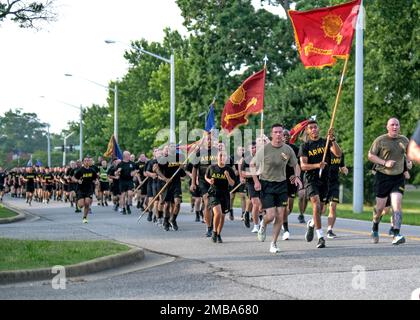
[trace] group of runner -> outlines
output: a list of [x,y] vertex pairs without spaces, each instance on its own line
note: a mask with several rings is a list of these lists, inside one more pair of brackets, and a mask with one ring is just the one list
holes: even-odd
[[[312,218],[307,222],[306,241],[311,242],[316,234],[318,239],[317,248],[324,248],[326,243],[321,224],[321,216],[329,205],[327,238],[332,239],[336,237],[333,231],[336,218],[336,208],[339,201],[339,174],[348,175],[348,170],[344,163],[344,156],[331,128],[328,133],[328,139],[321,138],[318,123],[314,120],[310,120],[305,130],[300,148],[289,143],[290,133],[280,124],[274,124],[271,129],[271,140],[266,137],[258,139],[245,148],[239,146],[234,157],[228,157],[225,145],[209,134],[191,147],[187,154],[174,144],[154,149],[152,160],[141,153],[137,159],[126,150],[123,154],[122,160],[114,159],[109,163],[101,157],[95,165],[93,159],[87,155],[82,162],[70,162],[69,167],[49,169],[35,168],[15,169],[6,174],[0,167],[0,193],[1,199],[6,185],[14,197],[23,196],[24,192],[29,206],[33,200],[49,203],[50,199],[68,201],[79,213],[83,208],[83,223],[87,223],[94,193],[100,206],[108,206],[108,201],[112,201],[114,210],[124,215],[132,213],[133,197],[138,200],[136,207],[142,210],[148,221],[161,225],[165,231],[178,230],[177,218],[182,200],[182,180],[188,176],[191,196],[191,212],[195,212],[195,221],[206,224],[206,236],[216,243],[222,243],[222,232],[226,214],[234,221],[233,202],[236,194],[240,196],[242,213],[241,218],[246,228],[253,226],[252,231],[260,241],[265,241],[267,225],[273,222],[272,238],[269,251],[273,253],[279,252],[277,241],[281,231],[283,240],[290,239],[288,216],[292,211],[295,197],[299,197],[299,223],[305,223],[304,214],[308,200],[312,206]],[[405,153],[409,140],[399,134],[399,122],[394,117],[388,121],[388,133],[375,140],[369,152],[369,160],[375,163],[375,190],[377,201],[374,211],[372,238],[374,243],[379,242],[378,227],[381,216],[386,207],[393,206],[393,244],[405,243],[405,239],[400,233],[402,217],[401,202],[407,172],[411,165]]]

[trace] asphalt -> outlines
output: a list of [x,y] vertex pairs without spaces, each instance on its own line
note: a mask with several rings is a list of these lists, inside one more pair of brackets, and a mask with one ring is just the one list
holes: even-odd
[[316,249],[316,240],[310,243],[303,241],[305,227],[297,223],[296,215],[292,214],[289,219],[291,240],[277,242],[282,253],[275,255],[269,253],[271,226],[268,227],[266,242],[261,243],[240,220],[240,212],[235,211],[235,221],[226,221],[222,234],[224,244],[214,244],[204,236],[205,228],[203,224],[194,222],[194,216],[189,213],[188,205],[183,205],[178,221],[179,231],[165,231],[149,222],[144,218],[137,224],[138,213],[122,216],[110,208],[93,206],[94,215],[89,216],[89,225],[81,224],[81,216],[62,203],[40,204],[36,203],[30,208],[21,200],[6,200],[9,204],[28,213],[27,219],[17,223],[0,225],[0,236],[9,238],[62,240],[66,239],[113,239],[145,250],[145,259],[138,264],[101,273],[70,279],[65,290],[52,290],[50,281],[27,282],[0,286],[0,299],[201,299],[275,299],[410,299],[412,291],[420,287],[420,227],[403,225],[402,231],[407,238],[407,244],[392,247],[390,237],[386,235],[389,225],[384,223],[380,225],[381,238],[379,244],[372,244],[369,237],[371,226],[370,222],[341,219],[337,219],[335,231],[339,237],[333,240],[327,240],[327,249]]

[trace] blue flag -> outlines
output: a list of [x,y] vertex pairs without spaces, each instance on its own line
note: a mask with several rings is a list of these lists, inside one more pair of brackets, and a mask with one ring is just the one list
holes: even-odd
[[206,118],[205,129],[205,131],[210,132],[215,126],[214,106],[213,104],[213,102],[210,106],[210,108]]
[[108,144],[108,146],[107,150],[104,155],[106,157],[117,158],[121,160],[122,160],[122,153],[120,148],[113,134]]

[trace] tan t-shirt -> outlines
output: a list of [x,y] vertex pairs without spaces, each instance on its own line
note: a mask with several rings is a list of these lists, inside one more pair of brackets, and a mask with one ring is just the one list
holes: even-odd
[[286,180],[286,165],[293,167],[297,165],[297,159],[295,154],[292,148],[284,143],[281,147],[273,147],[271,143],[269,143],[259,150],[251,162],[255,164],[261,171],[260,177],[262,180],[276,182],[281,182]]
[[384,134],[375,139],[370,149],[370,153],[377,156],[382,159],[387,160],[392,160],[396,161],[395,165],[391,168],[385,168],[385,166],[380,165],[376,165],[376,171],[380,172],[387,175],[398,175],[403,173],[404,167],[405,155],[409,141],[407,137],[400,135],[398,137],[394,138],[389,137],[388,134]]

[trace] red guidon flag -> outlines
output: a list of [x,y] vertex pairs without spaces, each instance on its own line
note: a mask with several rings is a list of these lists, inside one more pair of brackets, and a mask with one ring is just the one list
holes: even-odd
[[336,58],[344,59],[347,58],[350,52],[361,0],[355,0],[350,2],[335,6],[307,11],[302,12],[291,10],[288,11],[293,26],[297,48],[305,68],[322,68],[326,66],[333,66],[336,62]]
[[293,145],[296,141],[299,135],[306,127],[309,121],[310,120],[304,120],[293,127],[290,131],[290,135],[291,137],[289,142]]
[[251,114],[256,114],[263,111],[264,99],[264,93],[266,69],[264,69],[254,74],[245,80],[237,90],[233,93],[225,104],[221,119],[221,127],[229,133],[231,133],[237,126],[249,123],[248,122],[248,116]]

